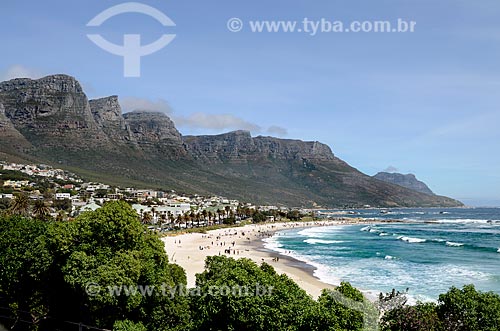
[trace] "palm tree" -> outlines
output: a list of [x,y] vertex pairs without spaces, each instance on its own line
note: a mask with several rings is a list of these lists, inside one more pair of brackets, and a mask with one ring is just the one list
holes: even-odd
[[167,219],[168,219],[170,224],[172,224],[174,220],[173,215],[171,211],[168,211],[167,214]]
[[166,215],[162,213],[160,216],[161,219],[160,223],[160,227],[163,232],[164,227],[166,223],[166,219],[167,217]]
[[207,226],[208,225],[207,218],[208,213],[206,209],[204,209],[201,214],[202,214],[204,222],[206,222]]
[[50,208],[44,200],[36,200],[33,205],[32,213],[34,218],[36,218],[42,220],[46,220],[50,217],[50,213],[51,209]]
[[153,206],[151,210],[152,212],[153,223],[156,223],[157,221],[156,208],[154,207]]
[[177,218],[177,222],[179,227],[181,226],[179,225],[183,222],[184,218],[182,214],[179,214]]
[[191,223],[191,227],[195,227],[193,225],[194,220],[196,220],[196,215],[194,211],[191,211],[190,214]]
[[216,214],[217,212],[219,224],[221,224],[221,218],[222,218],[221,216],[223,213],[224,212],[219,209],[217,209]]
[[197,213],[196,215],[197,227],[200,227],[200,223],[201,217],[202,217],[200,213]]
[[213,211],[208,211],[208,225],[209,225],[213,224],[211,222],[214,216],[215,215],[211,212]]
[[183,218],[184,218],[184,220],[186,224],[186,230],[188,227],[188,223],[191,222],[191,218],[189,214],[187,213],[186,213]]
[[231,207],[229,206],[227,206],[224,208],[226,213],[226,218],[229,218],[230,214]]
[[151,214],[149,213],[151,212],[148,212],[144,213],[144,214],[142,218],[143,223],[146,224],[150,224],[153,218]]
[[9,211],[10,213],[16,215],[27,216],[29,211],[30,205],[29,197],[25,194],[17,194],[11,204]]
[[49,188],[49,189],[46,190],[43,194],[43,198],[48,201],[48,200],[52,200],[54,198],[54,194],[53,190]]
[[241,218],[242,217],[242,213],[243,209],[241,204],[238,204],[237,209],[236,207],[236,212],[237,216]]

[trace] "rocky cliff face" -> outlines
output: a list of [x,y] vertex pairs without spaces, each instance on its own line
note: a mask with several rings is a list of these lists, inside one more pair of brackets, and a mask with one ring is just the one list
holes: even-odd
[[0,83],[0,100],[4,105],[5,113],[17,130],[25,136],[32,144],[41,148],[61,148],[76,149],[95,148],[95,146],[105,147],[108,139],[99,128],[92,115],[88,101],[80,85],[74,78],[64,75],[54,75],[37,80],[25,79],[16,79]]
[[14,151],[19,150],[24,150],[32,148],[32,146],[24,137],[14,126],[10,120],[5,113],[5,109],[2,103],[0,103],[0,144],[4,150],[7,149]]
[[95,121],[100,129],[114,142],[121,145],[127,145],[133,148],[137,148],[137,142],[133,136],[122,114],[122,110],[117,97],[117,95],[88,101],[90,108]]
[[256,147],[250,134],[248,131],[235,131],[224,134],[207,136],[185,136],[183,139],[188,152],[196,159],[211,162],[217,162],[231,161],[244,162],[256,151]]
[[295,160],[300,160],[305,159],[315,161],[332,161],[337,159],[331,150],[327,145],[317,142],[306,142],[298,140],[281,139],[270,137],[256,137],[254,140],[258,153],[263,154],[276,159]]
[[183,138],[189,152],[197,159],[208,160],[212,162],[223,162],[228,161],[242,163],[240,162],[275,160],[290,160],[302,161],[303,159],[312,160],[332,161],[336,159],[329,147],[318,142],[307,142],[296,140],[281,139],[261,136],[253,138],[249,131],[235,131],[224,134],[208,136],[186,136]]
[[418,192],[430,195],[434,195],[431,189],[424,183],[420,181],[416,178],[414,174],[407,174],[380,172],[373,177],[379,180],[401,186]]
[[75,78],[64,75],[54,75],[37,80],[25,79],[16,79],[0,84],[0,154],[33,159],[80,171],[91,178],[121,185],[141,185],[172,189],[189,193],[216,194],[264,204],[284,204],[290,206],[322,206],[326,207],[371,205],[388,207],[405,206],[456,206],[461,204],[452,199],[424,194],[396,185],[386,183],[363,174],[335,156],[327,145],[316,142],[307,142],[266,137],[252,137],[248,131],[238,131],[212,136],[192,136],[182,137],[172,121],[165,114],[146,111],[136,111],[123,114],[116,95],[89,101]]
[[162,113],[137,110],[123,115],[127,128],[130,132],[131,137],[148,156],[153,158],[158,155],[166,159],[176,159],[189,157],[183,145],[181,135],[169,117]]
[[122,116],[122,111],[117,96],[111,96],[103,98],[91,100],[89,102],[90,108],[96,122],[102,127],[115,127],[118,129],[125,130],[125,122]]

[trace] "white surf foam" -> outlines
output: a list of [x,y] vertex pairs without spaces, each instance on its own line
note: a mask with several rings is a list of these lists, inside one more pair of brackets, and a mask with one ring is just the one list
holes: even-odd
[[460,247],[464,245],[465,244],[459,243],[454,242],[446,241],[446,246],[455,247]]
[[330,244],[343,243],[344,241],[335,240],[331,240],[315,239],[307,239],[303,241],[309,244]]
[[313,227],[304,229],[296,233],[299,235],[312,238],[320,238],[331,235],[333,233],[334,233],[338,232],[342,230],[342,226],[337,226],[315,227]]
[[293,251],[282,249],[283,245],[279,243],[277,237],[272,237],[263,239],[265,249],[266,248],[272,250],[286,256],[289,256],[293,258],[303,262],[315,268],[313,275],[318,278],[323,282],[336,286],[340,285],[341,281],[339,278],[333,276],[335,273],[332,267],[317,262],[314,260],[321,260],[321,256],[314,256],[306,257],[297,253]]
[[404,236],[399,236],[398,239],[409,243],[423,243],[427,241],[426,239],[417,238]]
[[284,246],[282,244],[278,242],[277,237],[273,237],[275,236],[263,239],[264,245],[264,247],[271,250],[276,251],[281,253],[285,251],[285,250],[280,247]]
[[438,220],[431,221],[431,222],[443,224],[486,224],[495,223],[499,221],[497,220],[475,219],[436,219]]

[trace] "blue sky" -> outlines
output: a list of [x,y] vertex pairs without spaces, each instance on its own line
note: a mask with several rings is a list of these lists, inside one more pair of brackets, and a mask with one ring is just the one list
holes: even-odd
[[[460,0],[299,1],[289,0],[219,1],[139,1],[163,12],[177,24],[166,28],[150,17],[139,14],[123,14],[110,19],[99,27],[86,27],[87,23],[101,11],[125,1],[27,1],[19,0],[0,3],[1,52],[0,79],[16,76],[38,77],[55,73],[66,73],[74,76],[81,82],[90,98],[118,94],[125,110],[139,107],[165,111],[172,117],[183,134],[212,134],[237,129],[250,129],[254,135],[277,135],[287,138],[321,141],[330,145],[334,153],[370,176],[391,166],[404,173],[411,172],[429,184],[435,192],[457,198],[474,205],[500,205],[500,108],[500,3],[495,0],[470,1]],[[306,17],[310,20],[327,19],[333,21],[396,20],[400,18],[417,22],[415,33],[319,33],[313,36],[303,33],[253,33],[248,26],[249,20],[288,20],[301,21]],[[152,42],[165,33],[177,34],[171,44],[156,53],[142,58],[141,78],[123,78],[123,59],[99,48],[85,36],[90,33],[98,33],[115,44],[123,43],[123,34],[140,33],[144,44]],[[228,31],[226,23],[233,16],[243,20],[243,30],[236,33]]]

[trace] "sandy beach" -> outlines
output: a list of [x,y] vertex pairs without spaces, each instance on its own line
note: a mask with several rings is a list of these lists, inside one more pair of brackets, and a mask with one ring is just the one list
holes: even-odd
[[288,229],[349,224],[364,224],[375,223],[368,220],[345,219],[311,222],[296,222],[257,224],[246,225],[242,227],[227,228],[209,231],[205,234],[197,233],[182,234],[162,238],[170,261],[178,264],[186,270],[188,287],[195,287],[196,274],[204,271],[204,261],[207,256],[224,255],[236,258],[248,258],[259,264],[265,262],[273,266],[279,274],[286,274],[315,299],[320,295],[322,289],[335,287],[334,285],[325,283],[321,281],[313,275],[314,267],[303,262],[267,249],[264,246],[263,239],[271,237],[275,232]]

